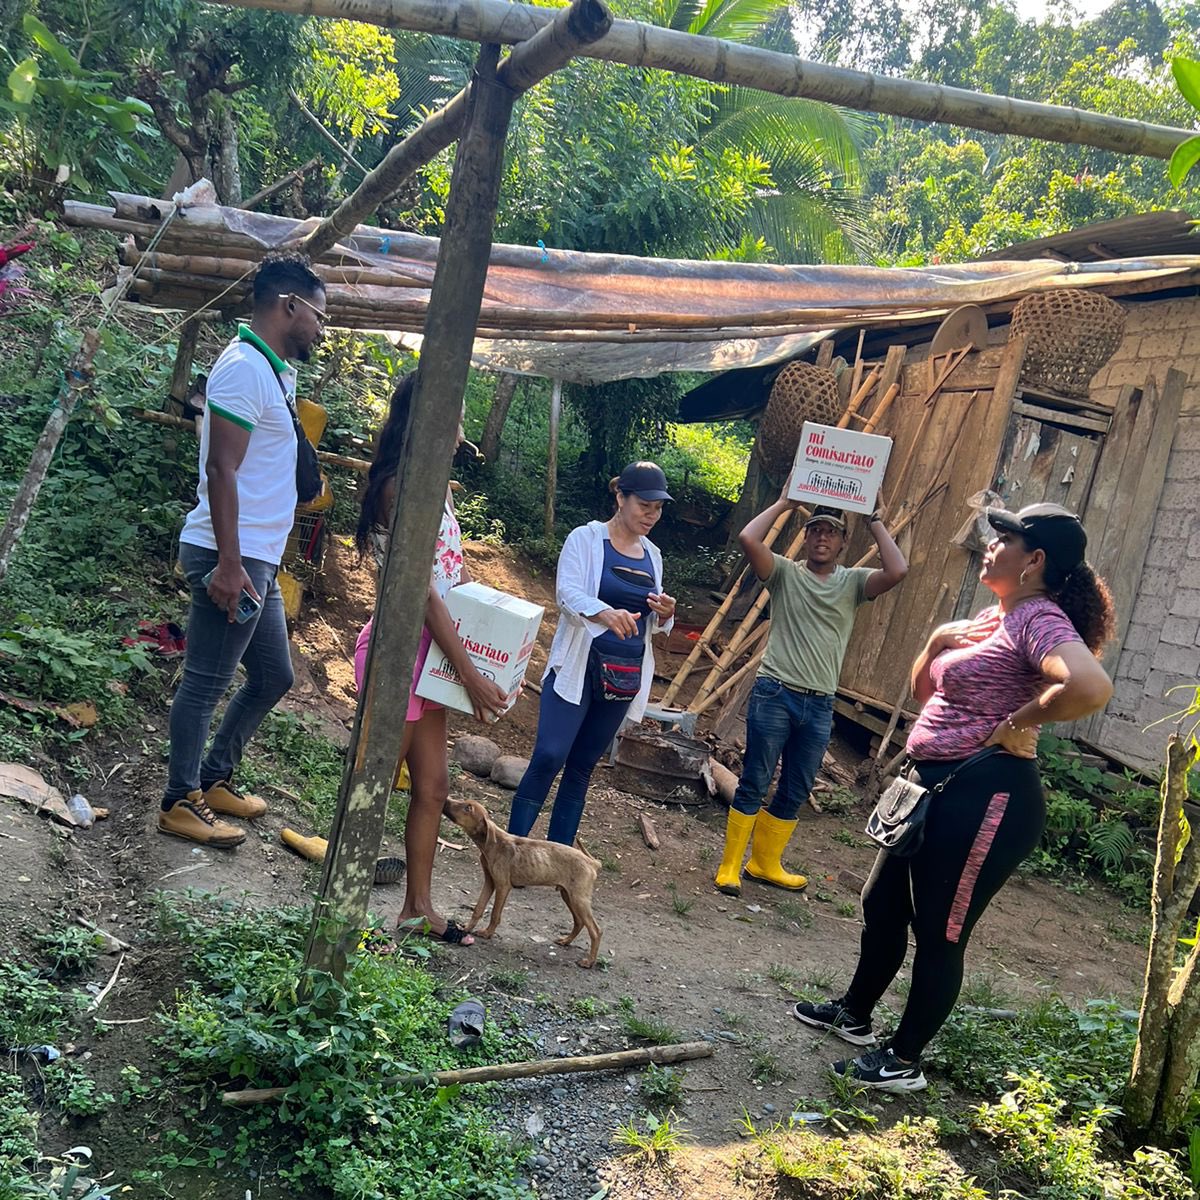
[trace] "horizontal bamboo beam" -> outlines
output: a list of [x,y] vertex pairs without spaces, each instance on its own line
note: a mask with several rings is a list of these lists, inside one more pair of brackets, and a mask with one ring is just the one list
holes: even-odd
[[[776,52],[627,20],[617,20],[604,38],[575,52],[580,55],[640,67],[664,69],[729,85],[739,85],[787,96],[803,97],[864,111],[1062,143],[1088,145],[1121,153],[1165,159],[1194,132],[1098,113],[837,67]],[[205,0],[209,3],[358,21],[484,43],[524,42],[555,18],[555,10],[497,0]]]

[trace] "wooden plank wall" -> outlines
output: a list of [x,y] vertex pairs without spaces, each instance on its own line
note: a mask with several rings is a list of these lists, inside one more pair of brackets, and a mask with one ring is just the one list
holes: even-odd
[[[1184,372],[1173,368],[1156,372],[1164,379],[1160,389],[1152,372],[1141,387],[1123,387],[1114,412],[1112,428],[1098,462],[1093,489],[1083,517],[1089,539],[1088,558],[1110,585],[1117,617],[1117,636],[1105,650],[1104,664],[1111,674],[1115,672],[1138,592],[1151,531],[1162,494],[1168,462],[1188,378]],[[1104,712],[1074,726],[1071,734],[1105,751]],[[1114,747],[1111,752],[1120,762],[1126,758],[1121,748]]]
[[[992,484],[1025,349],[1021,340],[968,355],[946,382],[918,448],[904,498],[892,494],[925,412],[921,402],[930,385],[930,364],[922,357],[906,365],[901,375],[902,390],[881,430],[895,440],[884,490],[894,511],[905,501],[915,505],[931,484],[946,481],[949,488],[926,508],[900,539],[911,566],[908,578],[899,588],[860,609],[841,677],[841,690],[854,699],[867,699],[888,710],[900,693],[944,581],[949,583],[948,597],[958,600],[971,556],[951,541],[967,515],[966,498]],[[858,522],[845,561],[856,560],[871,544],[866,530]]]
[[[1087,503],[1102,443],[1099,432],[1082,432],[1068,428],[1062,423],[1071,420],[1069,414],[1053,414],[1062,420],[1051,423],[1026,416],[1014,416],[1007,430],[997,469],[994,489],[1008,509],[1015,510],[1028,504],[1045,501],[1063,505],[1072,511],[1081,513]],[[970,575],[980,567],[982,554],[972,553],[967,573],[968,579],[955,607],[955,618],[969,616],[995,603],[994,594],[977,581],[971,586]]]

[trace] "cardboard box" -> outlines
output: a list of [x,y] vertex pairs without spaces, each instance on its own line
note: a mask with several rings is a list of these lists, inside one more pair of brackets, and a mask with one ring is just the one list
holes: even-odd
[[892,438],[805,422],[795,459],[789,496],[810,507],[819,504],[864,514],[874,511],[892,447]]
[[[450,590],[446,603],[467,653],[482,675],[495,681],[508,697],[504,712],[515,703],[544,613],[542,607],[472,581]],[[450,662],[434,641],[430,648],[415,690],[418,696],[469,714],[474,712],[469,696]]]

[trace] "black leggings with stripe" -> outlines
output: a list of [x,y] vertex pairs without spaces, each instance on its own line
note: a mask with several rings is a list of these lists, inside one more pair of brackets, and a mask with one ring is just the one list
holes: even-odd
[[[862,893],[863,928],[859,961],[844,1003],[850,1013],[866,1021],[904,962],[910,926],[916,943],[911,985],[900,1024],[890,1044],[899,1058],[916,1061],[951,1012],[961,989],[965,948],[974,925],[996,893],[1040,840],[1045,820],[1045,803],[1035,761],[998,753],[961,772],[931,801],[922,849],[909,859],[880,852]],[[935,786],[957,763],[917,763],[918,780],[926,787]]]

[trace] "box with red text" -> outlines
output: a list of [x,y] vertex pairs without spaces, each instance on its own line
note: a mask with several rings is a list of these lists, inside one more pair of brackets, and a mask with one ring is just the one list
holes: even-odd
[[[481,674],[497,683],[507,697],[504,712],[515,703],[544,613],[542,607],[475,582],[452,588],[445,600],[467,654]],[[451,662],[434,641],[430,647],[415,689],[418,696],[470,714],[474,711],[471,700]]]
[[788,496],[808,506],[827,505],[848,511],[869,514],[875,509],[877,496],[883,481],[892,446],[892,438],[805,422],[795,459]]

